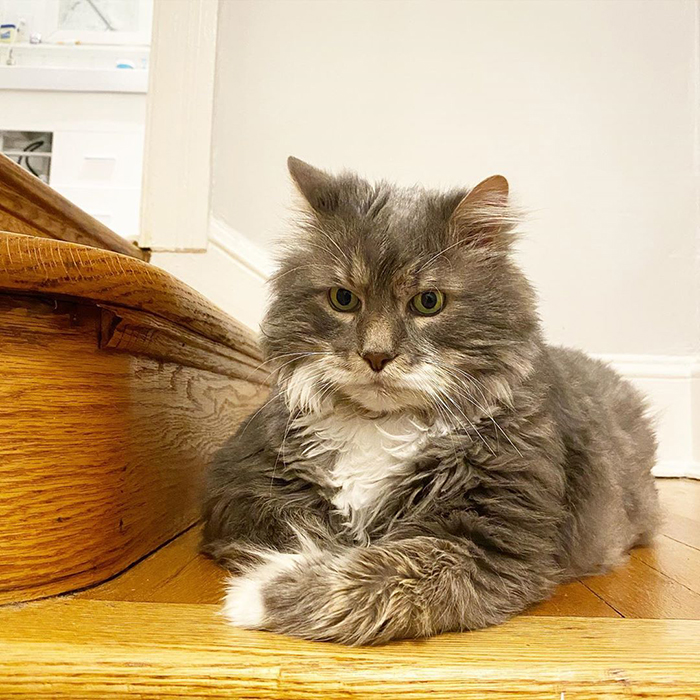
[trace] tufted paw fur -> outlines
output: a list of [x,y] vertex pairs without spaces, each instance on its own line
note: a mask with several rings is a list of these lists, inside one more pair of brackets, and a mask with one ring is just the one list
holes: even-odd
[[229,580],[223,612],[226,618],[235,626],[250,629],[260,629],[264,627],[266,615],[264,600],[264,591],[279,575],[293,568],[304,558],[304,554],[294,553],[268,553],[264,555],[265,563],[249,570],[243,575],[234,577]]

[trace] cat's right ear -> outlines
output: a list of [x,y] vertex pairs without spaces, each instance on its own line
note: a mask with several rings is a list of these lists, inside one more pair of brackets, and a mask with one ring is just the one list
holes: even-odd
[[517,223],[517,216],[509,204],[509,188],[507,180],[503,176],[495,175],[481,182],[466,194],[453,211],[450,220],[450,227],[457,238],[474,247],[488,248],[493,250],[508,249],[512,241],[512,232]]
[[289,172],[299,192],[314,211],[321,213],[332,213],[339,205],[339,191],[336,180],[333,176],[290,155],[287,161]]

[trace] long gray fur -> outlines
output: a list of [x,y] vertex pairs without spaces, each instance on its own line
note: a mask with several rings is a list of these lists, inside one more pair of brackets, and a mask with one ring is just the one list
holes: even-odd
[[[277,383],[266,406],[248,418],[217,456],[211,472],[205,507],[204,550],[235,573],[250,571],[268,550],[305,553],[303,561],[274,577],[264,588],[264,629],[312,639],[366,645],[496,624],[549,596],[558,583],[616,567],[633,546],[651,541],[658,519],[657,497],[651,473],[657,447],[642,397],[609,367],[576,351],[551,347],[542,340],[533,292],[510,255],[515,219],[506,200],[503,180],[477,190],[443,193],[368,183],[352,174],[330,175],[290,158],[290,171],[306,203],[299,226],[271,283],[271,303],[261,331],[266,359],[276,370]],[[328,478],[336,458],[332,449],[309,453],[308,437],[317,413],[375,419],[386,414],[410,412],[426,424],[439,420],[450,425],[447,434],[436,434],[388,485],[365,514],[359,538],[332,502],[334,489]],[[359,356],[370,347],[394,354],[391,379],[376,385],[378,409],[367,398],[367,367]],[[407,299],[426,288],[442,290],[446,296],[445,310],[432,318],[416,318],[407,311]],[[355,314],[340,314],[327,303],[329,287],[351,288],[363,299]],[[420,367],[428,378],[425,389],[403,386],[401,376]],[[298,377],[305,377],[310,392],[299,398]]]

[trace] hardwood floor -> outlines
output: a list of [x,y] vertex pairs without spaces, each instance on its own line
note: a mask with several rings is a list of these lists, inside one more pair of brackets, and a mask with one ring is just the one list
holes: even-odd
[[[591,577],[559,588],[553,599],[542,603],[529,613],[537,615],[562,615],[591,617],[606,616],[647,619],[700,619],[700,481],[677,479],[658,479],[657,486],[663,506],[664,518],[660,533],[653,547],[635,549],[626,565],[604,576]],[[581,589],[585,589],[591,595],[585,595]]]
[[561,586],[553,598],[500,627],[472,633],[446,635],[427,641],[404,642],[379,648],[349,649],[329,644],[308,643],[266,633],[232,629],[222,620],[218,610],[226,574],[196,551],[200,529],[192,528],[119,576],[103,584],[69,596],[0,609],[0,697],[104,698],[108,697],[269,698],[445,698],[552,698],[556,700],[645,697],[700,698],[700,481],[660,480],[658,484],[665,511],[665,521],[655,547],[635,550],[626,565],[606,576],[594,577]]

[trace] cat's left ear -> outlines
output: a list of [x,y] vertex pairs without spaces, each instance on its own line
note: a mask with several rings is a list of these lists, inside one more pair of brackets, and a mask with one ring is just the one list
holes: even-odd
[[314,211],[321,213],[331,213],[339,206],[339,189],[337,180],[333,175],[312,166],[297,158],[290,156],[287,162],[289,172],[299,192]]
[[469,245],[494,249],[508,249],[512,238],[510,235],[517,222],[508,200],[509,186],[506,178],[500,175],[495,175],[484,180],[467,193],[456,206],[450,218],[449,225],[454,235]]

